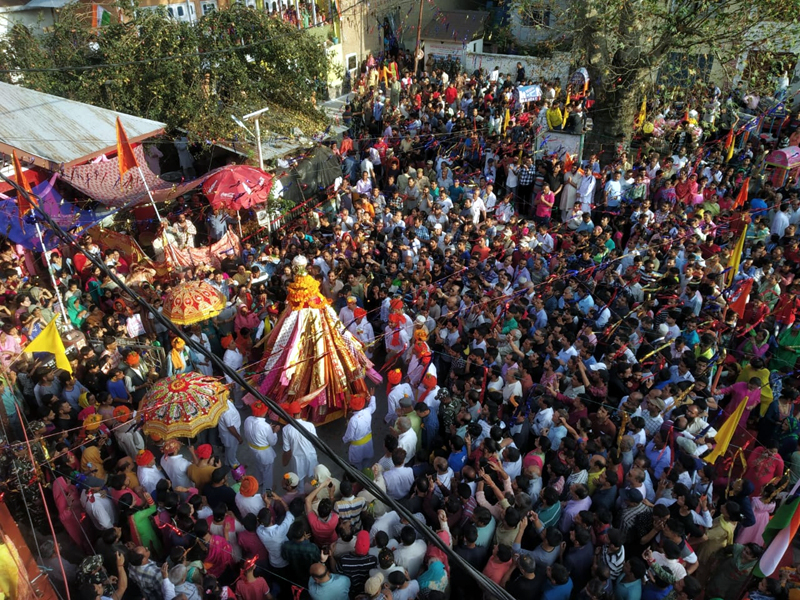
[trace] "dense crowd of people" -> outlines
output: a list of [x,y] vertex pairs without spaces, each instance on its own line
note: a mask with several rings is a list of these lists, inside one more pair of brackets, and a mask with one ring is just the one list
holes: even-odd
[[[410,73],[410,65],[369,59],[342,118],[350,130],[335,148],[342,165],[342,181],[321,206],[267,238],[252,237],[217,269],[199,265],[164,280],[87,235],[73,257],[53,252],[51,269],[65,303],[70,328],[81,329],[88,343],[70,355],[72,374],[21,351],[59,312],[55,291],[25,268],[12,244],[0,250],[4,424],[9,449],[0,459],[7,501],[21,524],[30,519],[40,538],[47,535],[44,508],[51,506],[67,551],[62,563],[53,540],[38,545],[50,577],[81,599],[215,600],[288,598],[397,600],[490,597],[475,582],[478,571],[519,600],[785,599],[799,593],[792,555],[773,578],[755,577],[769,518],[800,478],[797,359],[800,355],[799,243],[800,195],[793,179],[776,188],[763,174],[761,141],[754,138],[727,158],[726,138],[747,106],[741,87],[726,94],[713,86],[690,91],[681,106],[653,100],[647,110],[665,122],[658,152],[644,133],[637,156],[543,156],[533,140],[550,130],[582,134],[591,115],[592,86],[540,81],[542,100],[520,104],[516,89],[536,79],[519,65],[515,73]],[[135,306],[108,274],[86,261],[94,255],[161,309],[164,293],[180,280],[205,279],[230,300],[219,316],[187,328],[185,333],[235,370],[256,371],[262,347],[285,304],[294,260],[301,256],[340,318],[386,375],[387,389],[351,399],[346,433],[350,463],[415,516],[412,524],[345,473],[333,473],[295,426],[271,422],[267,405],[242,403],[242,390],[228,377],[232,396],[219,424],[189,444],[143,436],[136,407],[157,379],[191,371],[222,376],[209,361]],[[198,218],[189,205],[170,227],[183,246],[220,239],[233,220],[221,209]],[[422,538],[418,526],[428,527],[468,564],[468,569]],[[307,431],[316,432],[295,401],[285,407]],[[273,466],[279,454],[291,470],[274,482]],[[731,439],[721,439],[719,429],[730,418],[738,419]],[[747,177],[751,192],[741,207],[735,202]],[[38,478],[47,486],[46,496],[24,483]],[[69,562],[69,546],[80,549],[83,562]],[[389,425],[389,434],[373,441],[372,431]],[[240,444],[255,458],[242,466]],[[747,285],[749,301],[736,301]]]

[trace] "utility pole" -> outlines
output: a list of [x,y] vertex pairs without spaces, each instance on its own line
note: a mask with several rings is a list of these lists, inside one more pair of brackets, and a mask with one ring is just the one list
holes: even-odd
[[419,0],[419,4],[418,27],[417,32],[415,52],[414,61],[414,75],[416,78],[418,71],[418,66],[420,58],[421,50],[421,32],[423,12],[423,4],[424,0]]

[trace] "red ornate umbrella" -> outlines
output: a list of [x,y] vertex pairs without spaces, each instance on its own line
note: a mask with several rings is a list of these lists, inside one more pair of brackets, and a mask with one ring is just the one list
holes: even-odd
[[229,165],[222,168],[205,180],[202,190],[209,200],[214,210],[221,207],[234,210],[247,209],[256,204],[266,203],[272,184],[273,176],[257,168],[244,165]]
[[165,297],[163,307],[163,315],[177,324],[188,325],[211,318],[219,314],[226,305],[226,297],[216,288],[205,281],[194,281],[181,284],[171,288]]
[[156,434],[165,439],[180,437],[195,437],[200,431],[216,426],[222,413],[227,410],[228,388],[216,378],[191,372],[159,380],[141,401],[139,411],[144,417],[143,432],[148,435]]

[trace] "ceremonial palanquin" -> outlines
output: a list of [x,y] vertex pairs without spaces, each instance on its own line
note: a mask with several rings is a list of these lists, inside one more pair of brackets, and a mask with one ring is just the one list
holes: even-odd
[[287,307],[280,316],[265,345],[265,353],[259,370],[262,374],[258,387],[265,396],[282,403],[298,401],[303,405],[305,418],[322,425],[345,415],[352,394],[367,393],[366,377],[377,383],[382,380],[365,354],[363,345],[341,322],[329,302],[320,291],[320,284],[306,272],[307,260],[300,255],[292,261],[294,280],[288,284]]

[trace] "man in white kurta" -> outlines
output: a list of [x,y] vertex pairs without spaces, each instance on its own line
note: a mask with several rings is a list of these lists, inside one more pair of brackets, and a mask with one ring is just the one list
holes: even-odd
[[190,488],[194,486],[188,475],[188,468],[193,464],[180,454],[180,443],[176,440],[172,439],[165,442],[163,449],[164,455],[161,459],[160,463],[162,468],[172,483],[173,489],[182,488]]
[[421,383],[417,388],[417,393],[416,397],[418,402],[423,402],[437,415],[441,402],[438,398],[440,387],[438,386],[437,377],[434,372],[430,371],[424,375]]
[[392,363],[401,358],[409,347],[409,337],[404,326],[395,326],[389,323],[384,330],[384,337],[387,354],[386,362],[392,361]]
[[373,354],[371,345],[374,341],[374,331],[371,323],[366,318],[366,311],[361,308],[356,308],[354,312],[355,314],[355,320],[348,326],[348,330],[358,339],[364,344],[364,351],[366,356],[371,359]]
[[243,479],[240,488],[235,497],[235,503],[242,518],[250,514],[257,515],[266,505],[264,498],[258,493],[257,484],[252,476],[248,476]]
[[148,450],[144,450],[136,456],[137,470],[137,477],[140,484],[151,496],[155,494],[156,488],[159,481],[166,478],[161,470],[156,466],[153,454]]
[[590,172],[585,174],[582,178],[577,191],[579,201],[583,212],[591,212],[592,206],[594,203],[594,196],[596,183],[596,179]]
[[91,489],[82,491],[80,500],[83,507],[97,531],[103,531],[115,526],[117,519],[117,512],[115,503],[100,489],[104,486],[104,481],[96,477],[88,477],[86,480],[87,484]]
[[357,300],[355,296],[349,296],[347,299],[347,304],[339,312],[339,320],[348,328],[355,320],[355,311],[357,308]]
[[222,414],[218,423],[218,430],[221,441],[225,449],[225,461],[228,466],[235,469],[239,464],[237,453],[239,445],[243,441],[240,434],[241,428],[241,418],[238,411],[233,402],[229,399],[227,402],[227,410]]
[[[244,362],[244,358],[235,343],[231,335],[222,338],[221,343],[225,350],[223,357],[223,362],[235,372],[242,368]],[[225,378],[231,392],[235,405],[240,407],[242,406],[243,388],[230,377],[226,373]]]
[[117,418],[118,425],[113,429],[116,440],[120,447],[130,458],[135,460],[139,452],[145,448],[145,443],[136,423],[136,412],[134,411],[131,417],[124,420]]
[[265,418],[269,408],[262,402],[258,401],[251,406],[253,415],[245,419],[243,431],[244,439],[253,452],[255,460],[258,465],[261,489],[273,489],[273,468],[276,454],[274,449],[278,442],[277,430],[279,426],[269,424]]
[[353,412],[342,440],[344,444],[349,444],[349,462],[358,469],[362,469],[371,466],[374,453],[372,438],[372,417],[376,409],[376,400],[374,395],[370,397],[368,406],[364,406],[365,395],[355,395],[350,402],[350,407]]
[[[315,447],[290,423],[283,428],[283,461],[284,467],[291,462],[291,471],[297,474],[299,481],[298,486],[302,491],[305,478],[312,478],[314,469],[318,461]],[[291,402],[286,409],[288,413],[294,417],[299,426],[316,436],[316,429],[313,424],[300,418],[301,407],[298,402]]]
[[408,383],[401,383],[402,377],[402,373],[400,369],[394,369],[388,373],[388,380],[391,387],[388,392],[387,397],[387,401],[388,407],[385,422],[391,426],[393,426],[397,418],[397,411],[400,401],[405,398],[413,399],[413,391],[411,387]]
[[[400,417],[397,421],[396,427],[398,434],[398,447],[403,448],[406,452],[406,456],[405,463],[406,465],[415,458],[417,445],[418,436],[412,427],[408,417]],[[408,399],[404,399],[403,403],[408,404],[412,403]]]

